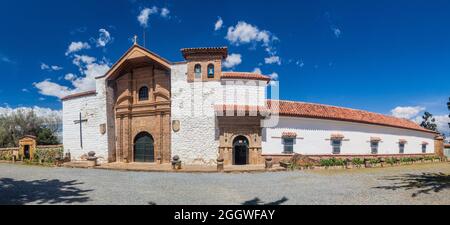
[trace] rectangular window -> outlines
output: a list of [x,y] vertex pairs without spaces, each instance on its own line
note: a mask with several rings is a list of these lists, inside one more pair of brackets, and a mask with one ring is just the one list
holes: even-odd
[[332,140],[333,154],[340,154],[341,152],[341,150],[342,140]]
[[372,141],[371,144],[371,154],[378,154],[378,152],[379,142],[375,141]]
[[294,139],[292,138],[283,138],[284,150],[283,154],[290,154],[294,153]]
[[404,153],[405,145],[404,143],[399,143],[399,153],[402,154]]
[[422,144],[422,153],[427,153],[427,145],[426,144]]

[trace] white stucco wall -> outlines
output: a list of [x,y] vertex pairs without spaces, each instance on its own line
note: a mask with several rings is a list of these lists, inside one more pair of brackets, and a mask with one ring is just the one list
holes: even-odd
[[236,79],[228,79],[221,82],[221,89],[220,89],[217,97],[216,104],[229,104],[240,105],[261,106],[265,106],[266,102],[266,94],[267,82],[265,81],[250,80]]
[[262,141],[263,154],[281,154],[283,151],[283,141],[281,138],[283,132],[295,132],[299,135],[294,144],[294,153],[313,155],[324,154],[332,154],[332,147],[330,139],[331,135],[335,133],[343,134],[346,137],[342,143],[341,154],[371,154],[370,141],[370,137],[380,137],[382,140],[379,144],[378,154],[399,154],[399,148],[398,143],[400,139],[404,139],[408,142],[405,146],[405,150],[404,154],[411,154],[422,153],[421,142],[428,142],[427,153],[434,153],[434,134],[404,129],[373,125],[340,121],[303,118],[281,117],[279,123],[276,127],[268,128],[263,129],[263,143]]
[[[103,134],[100,133],[100,124],[106,124],[106,103],[104,79],[99,79],[96,81],[97,89],[97,94],[63,101],[63,144],[65,153],[70,152],[71,154],[72,160],[80,160],[81,156],[86,155],[89,151],[94,151],[99,158],[100,163],[106,162],[108,158],[107,133]],[[82,119],[86,119],[89,121],[82,123],[83,149],[80,145],[80,125],[74,123],[75,120],[79,120],[79,113],[82,112]]]
[[185,164],[204,164],[211,165],[215,163],[218,156],[218,138],[216,132],[216,119],[213,106],[218,93],[217,90],[220,89],[220,82],[216,81],[212,82],[201,82],[187,83],[187,64],[181,64],[179,65],[173,65],[171,69],[172,107],[172,121],[176,120],[180,121],[180,131],[176,132],[172,131],[171,137],[172,141],[171,150],[172,148],[172,156],[178,155]]

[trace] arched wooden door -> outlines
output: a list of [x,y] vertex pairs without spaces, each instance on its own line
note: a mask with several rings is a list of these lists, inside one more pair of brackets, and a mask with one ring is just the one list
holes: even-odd
[[249,162],[249,142],[247,138],[243,136],[239,136],[235,138],[233,142],[233,164],[236,165],[247,165]]
[[134,161],[137,162],[153,162],[155,161],[154,156],[154,139],[149,133],[143,132],[136,136],[134,144]]

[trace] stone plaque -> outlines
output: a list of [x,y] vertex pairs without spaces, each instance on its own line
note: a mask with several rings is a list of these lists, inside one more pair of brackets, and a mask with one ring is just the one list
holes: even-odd
[[180,121],[178,120],[174,120],[172,123],[172,127],[174,132],[176,132],[180,131]]
[[100,132],[103,136],[106,132],[106,124],[101,124],[100,127]]

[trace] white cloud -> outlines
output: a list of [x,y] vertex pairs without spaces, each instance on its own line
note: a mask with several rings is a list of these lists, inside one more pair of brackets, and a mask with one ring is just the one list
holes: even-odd
[[247,23],[243,21],[239,21],[237,25],[233,27],[229,27],[228,32],[226,38],[230,43],[235,45],[246,44],[254,42],[262,42],[264,46],[268,46],[271,40],[273,39],[271,33],[268,31],[263,30],[259,30],[259,28],[253,25]]
[[218,17],[218,19],[215,24],[215,31],[216,31],[220,30],[223,26],[223,21],[221,17]]
[[242,58],[241,54],[236,54],[232,53],[234,54],[229,55],[223,64],[224,67],[227,68],[232,68],[242,63]]
[[336,38],[340,38],[340,37],[342,33],[341,29],[340,29],[336,27],[333,27],[331,28]]
[[392,116],[400,118],[408,119],[412,119],[418,116],[419,114],[419,113],[423,112],[426,108],[418,106],[412,107],[413,106],[401,107],[399,106],[392,110],[391,111]]
[[449,115],[440,115],[436,116],[432,116],[435,118],[438,131],[441,132],[446,133],[444,134],[448,137],[450,137],[450,126],[449,128],[450,118],[447,116]]
[[8,57],[4,55],[0,54],[0,61],[6,63],[14,64],[15,62]]
[[137,18],[139,22],[142,27],[148,27],[148,22],[150,15],[155,14],[158,12],[158,8],[155,6],[151,7],[153,8],[145,8],[142,10]]
[[296,63],[296,65],[300,67],[300,68],[304,67],[305,64],[304,64],[303,60],[298,60]]
[[278,73],[275,72],[269,75],[271,79],[271,82],[270,80],[269,85],[273,87],[278,85]]
[[65,75],[64,78],[66,80],[71,81],[77,78],[76,75],[73,74],[73,73],[69,73]]
[[95,78],[99,76],[103,75],[110,69],[109,63],[105,60],[98,61],[96,58],[90,56],[84,55],[75,55],[73,61],[74,65],[78,66],[81,76],[77,76],[74,74],[68,73],[64,78],[72,83],[73,88],[70,88],[51,81],[49,78],[41,82],[36,83],[32,84],[38,89],[40,94],[50,96],[61,98],[68,95],[81,92],[93,90],[95,89]]
[[265,58],[265,63],[268,64],[276,64],[281,65],[281,60],[279,56],[272,56]]
[[97,47],[104,47],[114,39],[111,36],[110,32],[105,29],[100,29],[99,32],[100,33],[99,36],[95,41]]
[[68,49],[65,54],[67,56],[72,53],[74,53],[80,51],[84,49],[90,49],[91,47],[88,43],[84,42],[73,42],[69,45]]
[[253,71],[253,73],[262,74],[262,70],[259,68],[255,68]]
[[170,12],[170,10],[166,8],[162,8],[161,11],[161,15],[162,17],[167,18],[169,16]]
[[272,80],[278,80],[279,76],[278,73],[275,72],[269,75]]
[[19,111],[26,111],[24,112],[34,111],[38,117],[40,117],[49,118],[47,117],[53,118],[57,117],[62,118],[62,111],[58,110],[53,110],[49,108],[44,108],[36,106],[32,107],[25,107],[13,108],[6,106],[8,107],[0,107],[0,115],[9,115],[12,113]]
[[41,67],[40,65],[41,70],[54,71],[58,71],[63,69],[62,67],[54,65],[50,66],[44,63],[41,63]]
[[53,82],[49,79],[46,79],[46,80],[36,83],[33,84],[39,91],[40,94],[48,96],[52,96],[60,98],[64,97],[73,93],[69,88],[58,84]]
[[29,92],[29,90],[25,88],[24,89],[23,87],[22,92]]

